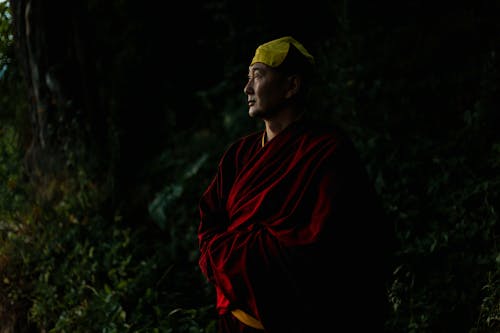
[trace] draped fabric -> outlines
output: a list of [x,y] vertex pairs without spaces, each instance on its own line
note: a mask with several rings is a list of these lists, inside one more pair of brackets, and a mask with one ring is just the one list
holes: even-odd
[[377,205],[376,197],[357,154],[350,140],[339,129],[312,125],[306,122],[297,122],[287,127],[263,147],[261,143],[262,132],[257,132],[242,138],[230,146],[221,158],[216,175],[202,196],[199,206],[201,220],[198,231],[200,251],[199,265],[203,273],[216,289],[218,312],[222,315],[233,309],[240,309],[260,320],[267,332],[314,332],[320,328],[350,325],[354,328],[380,329],[383,322],[381,310],[387,308],[384,281],[387,272],[384,234],[387,230]]

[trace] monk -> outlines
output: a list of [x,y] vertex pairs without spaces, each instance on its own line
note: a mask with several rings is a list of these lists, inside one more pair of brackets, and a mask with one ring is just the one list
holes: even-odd
[[390,274],[389,246],[393,229],[383,216],[379,201],[353,144],[346,133],[334,125],[319,125],[309,120],[306,112],[308,91],[314,68],[314,57],[293,37],[287,36],[259,45],[251,62],[244,91],[247,96],[249,117],[263,120],[264,129],[241,138],[229,146],[221,157],[216,174],[199,202],[200,220],[198,232],[200,254],[199,263],[202,272],[215,289],[220,333],[245,333],[383,332],[389,309],[387,291]]

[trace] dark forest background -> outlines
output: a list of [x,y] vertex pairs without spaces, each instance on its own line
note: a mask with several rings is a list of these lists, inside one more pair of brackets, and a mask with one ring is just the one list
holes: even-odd
[[[257,45],[288,34],[298,38],[316,58],[318,75],[313,88],[310,113],[322,121],[338,123],[349,131],[358,148],[398,236],[397,265],[388,294],[394,311],[387,323],[388,332],[500,332],[500,258],[498,213],[500,209],[500,84],[499,77],[500,25],[500,2],[495,0],[461,1],[409,0],[405,1],[329,0],[298,3],[282,1],[206,1],[158,2],[74,0],[0,1],[0,331],[8,333],[43,332],[215,332],[214,294],[197,267],[198,199],[213,175],[221,153],[236,138],[262,127],[248,117],[243,91],[249,62]],[[369,311],[359,299],[359,321]]]

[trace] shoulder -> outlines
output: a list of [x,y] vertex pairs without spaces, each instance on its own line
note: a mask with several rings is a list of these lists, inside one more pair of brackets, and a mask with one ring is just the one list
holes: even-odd
[[220,165],[226,164],[228,162],[233,163],[238,160],[240,160],[246,156],[247,156],[257,149],[261,139],[263,131],[257,131],[250,134],[240,137],[228,145],[222,156],[220,161]]
[[347,172],[352,172],[356,173],[363,172],[363,163],[361,159],[360,153],[356,147],[350,135],[345,129],[334,123],[325,123],[308,121],[302,124],[303,128],[303,138],[304,146],[320,153],[325,164],[330,167]]
[[258,144],[259,143],[262,136],[263,131],[258,131],[241,137],[231,143],[226,150],[224,155],[232,154],[236,154],[240,151],[246,151],[254,148],[256,144]]
[[331,123],[308,120],[299,123],[299,129],[302,133],[301,134],[306,141],[315,144],[324,144],[333,145],[338,148],[345,148],[354,149],[353,143],[349,134],[342,128],[336,124]]

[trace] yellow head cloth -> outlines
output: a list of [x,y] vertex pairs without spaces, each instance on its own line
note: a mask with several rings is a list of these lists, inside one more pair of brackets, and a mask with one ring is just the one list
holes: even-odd
[[257,62],[263,63],[271,67],[276,67],[282,64],[287,55],[291,44],[306,58],[309,63],[314,64],[314,59],[312,55],[304,48],[304,46],[292,37],[290,36],[280,38],[276,39],[263,44],[258,47],[252,60],[250,66]]

